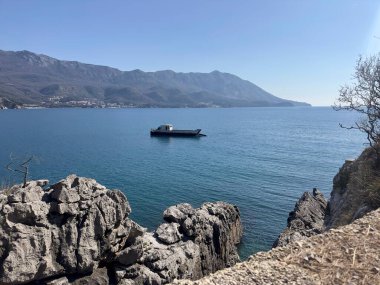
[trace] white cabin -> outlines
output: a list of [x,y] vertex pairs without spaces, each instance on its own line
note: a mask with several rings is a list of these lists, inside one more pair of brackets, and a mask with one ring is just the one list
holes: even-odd
[[163,124],[165,125],[161,125],[156,129],[159,131],[173,131],[173,125],[169,124]]

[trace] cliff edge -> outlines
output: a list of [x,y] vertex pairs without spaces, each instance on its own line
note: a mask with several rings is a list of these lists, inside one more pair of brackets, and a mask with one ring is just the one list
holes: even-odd
[[119,190],[110,190],[91,179],[72,175],[49,187],[47,180],[30,181],[25,185],[16,185],[0,193],[0,284],[47,284],[52,285],[85,284],[156,285],[169,283],[176,278],[198,279],[212,272],[235,264],[239,259],[236,246],[240,241],[242,234],[239,210],[235,206],[222,202],[206,203],[196,209],[188,204],[181,204],[168,208],[164,213],[165,222],[153,232],[148,232],[128,217],[131,211],[127,198]]
[[217,272],[197,281],[177,280],[172,284],[191,285],[208,285],[213,284],[217,285],[258,284],[307,284],[311,285],[332,284],[380,284],[380,271],[379,264],[380,250],[378,246],[380,242],[380,210],[376,210],[348,225],[302,240],[291,243],[286,246],[275,248],[268,252],[261,252],[251,257],[245,262],[239,263],[232,267]]
[[330,199],[326,213],[325,226],[328,229],[348,224],[367,213],[380,207],[380,160],[374,148],[369,147],[363,151],[361,155],[355,160],[347,160],[343,165],[333,180],[333,187]]

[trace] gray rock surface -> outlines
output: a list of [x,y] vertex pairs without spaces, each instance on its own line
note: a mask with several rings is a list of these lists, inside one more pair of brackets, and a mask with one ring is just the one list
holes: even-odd
[[179,231],[180,224],[176,223],[162,223],[156,230],[156,234],[158,239],[163,242],[167,244],[172,244],[177,242],[181,240],[182,235]]
[[128,218],[131,209],[125,196],[119,190],[109,190],[92,179],[84,178],[72,175],[48,187],[48,180],[29,181],[25,187],[17,185],[0,193],[0,284],[23,284],[28,283],[56,285],[115,284],[143,285],[168,283],[175,279],[197,279],[209,273],[235,264],[239,259],[236,248],[241,238],[242,230],[239,211],[236,207],[223,202],[205,203],[198,209],[193,209],[188,203],[170,207],[164,213],[164,223],[154,232],[149,232]]
[[45,190],[40,186],[45,186],[48,182],[40,181],[29,182],[25,188],[20,185],[12,186],[0,200],[0,284],[18,284],[66,274],[83,274],[90,273],[96,269],[100,263],[111,259],[123,248],[128,237],[131,226],[131,221],[127,219],[130,209],[127,199],[120,191],[107,189],[92,179],[83,178],[72,175]]
[[164,218],[167,222],[159,226],[155,234],[146,232],[136,239],[135,243],[125,252],[120,253],[117,259],[119,264],[115,266],[115,274],[118,284],[148,285],[159,284],[165,284],[176,279],[197,279],[217,270],[234,265],[239,259],[235,245],[241,241],[242,229],[239,212],[237,208],[229,204],[221,202],[203,204],[199,209],[194,209],[188,204],[182,204],[170,207],[164,213]]
[[348,224],[361,217],[365,214],[380,207],[380,158],[378,158],[374,149],[370,147],[363,151],[361,155],[356,160],[350,161],[346,161],[333,180],[333,189],[331,193],[327,214],[325,220],[325,225],[327,229],[334,228]]
[[314,187],[312,193],[305,192],[296,204],[294,210],[288,214],[287,226],[274,243],[272,247],[284,246],[291,242],[301,240],[320,233],[324,230],[324,221],[327,205],[327,201],[322,193]]

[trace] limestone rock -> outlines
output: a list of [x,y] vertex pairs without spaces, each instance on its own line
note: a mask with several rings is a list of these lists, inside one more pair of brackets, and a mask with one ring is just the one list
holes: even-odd
[[107,285],[110,283],[108,274],[107,269],[108,268],[96,268],[90,275],[81,277],[76,279],[71,282],[70,281],[70,285]]
[[60,278],[59,278],[45,282],[46,285],[68,285],[70,284],[68,279],[66,278],[68,277],[62,277]]
[[322,193],[314,187],[313,193],[305,192],[296,204],[294,209],[289,215],[287,223],[287,227],[280,235],[273,245],[272,247],[283,246],[291,242],[304,239],[313,235],[321,233],[324,229],[324,220],[327,206],[327,202]]
[[143,254],[144,248],[144,241],[140,235],[139,237],[135,238],[134,243],[130,245],[118,253],[117,256],[116,260],[120,263],[124,265],[131,265],[137,262],[139,258],[141,258]]
[[180,225],[176,223],[163,223],[158,227],[156,231],[157,237],[159,240],[167,244],[172,244],[177,242],[180,241],[180,240],[182,236],[179,232],[179,227]]
[[[155,234],[146,232],[136,239],[135,243],[143,247],[142,255],[138,257],[137,254],[126,263],[124,254],[118,257],[119,264],[115,267],[115,274],[118,284],[151,285],[156,284],[165,284],[174,280],[186,278],[195,280],[219,269],[234,265],[239,259],[235,245],[241,241],[242,229],[239,210],[235,206],[222,202],[204,203],[199,209],[194,209],[188,204],[182,204],[170,207],[164,213],[164,219],[169,223],[164,223],[158,227]],[[129,258],[131,254],[128,248],[125,253]],[[136,257],[136,262],[129,266],[124,266],[131,263]]]
[[0,265],[2,269],[0,277],[0,284],[19,284],[66,274],[84,274],[93,272],[98,266],[100,262],[105,262],[114,258],[117,252],[124,248],[131,225],[127,217],[130,212],[129,204],[125,197],[120,191],[107,189],[92,179],[83,178],[72,175],[45,190],[40,186],[44,186],[48,183],[37,181],[28,183],[25,188],[18,184],[7,191],[8,199],[1,199],[0,214]]
[[57,285],[79,285],[94,284],[103,285],[111,283],[130,285],[164,284],[180,278],[197,279],[211,272],[233,265],[239,260],[236,247],[242,235],[242,229],[238,207],[222,202],[206,203],[198,209],[194,209],[188,204],[181,204],[168,208],[164,213],[165,223],[159,226],[155,232],[149,232],[128,218],[131,211],[127,199],[120,191],[107,189],[94,180],[71,175],[57,183],[47,187],[48,182],[43,180],[28,182],[25,187],[17,185],[10,188],[0,194],[0,284],[8,285],[29,283]]
[[361,217],[365,214],[380,207],[380,196],[379,192],[380,182],[380,158],[378,158],[374,149],[370,147],[363,151],[361,155],[354,161],[346,161],[333,180],[333,189],[331,193],[327,214],[325,220],[325,225],[327,229],[334,228],[351,223],[356,219]]
[[187,203],[184,203],[173,206],[172,206],[165,210],[163,214],[164,219],[168,222],[174,222],[178,223],[184,221],[188,216],[193,215],[195,211],[191,205]]

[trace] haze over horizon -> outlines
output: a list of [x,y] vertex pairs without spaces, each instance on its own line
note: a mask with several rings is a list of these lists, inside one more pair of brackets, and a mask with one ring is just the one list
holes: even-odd
[[66,60],[71,60],[114,67],[124,71],[138,69],[146,71],[171,70],[178,72],[210,72],[214,70],[231,73],[256,84],[276,96],[287,99],[307,102],[317,106],[333,104],[340,86],[349,82],[358,56],[377,53],[380,49],[380,2],[367,0],[359,1],[350,0],[328,1],[283,1],[275,0],[263,2],[255,1],[201,1],[181,2],[172,0],[164,1],[141,1],[137,2],[88,0],[79,2],[71,0],[62,2],[40,1],[20,1],[0,0],[0,50],[27,50]]

